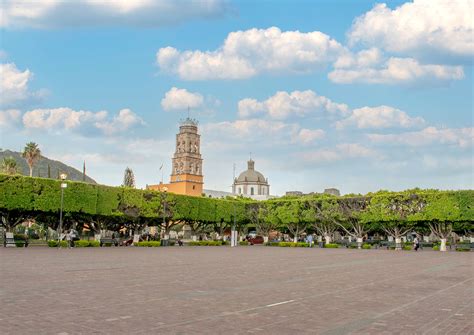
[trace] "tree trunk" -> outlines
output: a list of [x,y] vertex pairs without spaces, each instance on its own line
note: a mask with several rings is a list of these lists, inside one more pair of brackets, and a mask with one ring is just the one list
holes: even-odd
[[264,243],[268,243],[269,237],[267,236],[263,236]]
[[446,244],[447,239],[446,238],[442,238],[441,240],[440,251],[445,251],[443,252],[447,251]]
[[330,235],[325,235],[324,237],[326,245],[327,244],[331,243],[331,236]]
[[401,243],[401,239],[400,237],[396,237],[395,240],[395,250],[402,250]]
[[293,241],[295,243],[299,242],[298,241],[297,235],[295,234]]
[[29,175],[31,178],[33,173],[33,169],[32,165],[29,165]]

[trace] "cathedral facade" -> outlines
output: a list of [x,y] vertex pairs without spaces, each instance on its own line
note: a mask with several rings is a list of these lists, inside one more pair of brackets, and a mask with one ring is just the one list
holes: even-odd
[[147,188],[153,190],[165,191],[173,193],[194,196],[201,196],[203,192],[203,187],[202,160],[200,152],[200,136],[198,132],[198,122],[188,117],[180,123],[179,132],[176,136],[176,148],[172,160],[172,171],[169,184],[148,185]]

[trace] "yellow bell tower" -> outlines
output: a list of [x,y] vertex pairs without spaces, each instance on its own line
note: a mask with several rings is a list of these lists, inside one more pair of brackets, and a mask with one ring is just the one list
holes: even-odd
[[172,172],[169,184],[149,185],[148,189],[163,190],[165,186],[167,191],[172,193],[189,195],[194,196],[201,196],[203,189],[202,160],[200,152],[200,136],[198,132],[198,121],[189,117],[180,122],[179,132],[176,136],[176,148],[172,160]]

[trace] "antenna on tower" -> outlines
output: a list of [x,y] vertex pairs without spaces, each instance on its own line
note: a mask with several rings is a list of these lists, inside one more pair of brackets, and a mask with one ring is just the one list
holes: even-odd
[[190,107],[188,104],[187,111],[187,116],[189,120],[190,117]]
[[250,152],[249,155],[250,160],[252,160],[252,152]]

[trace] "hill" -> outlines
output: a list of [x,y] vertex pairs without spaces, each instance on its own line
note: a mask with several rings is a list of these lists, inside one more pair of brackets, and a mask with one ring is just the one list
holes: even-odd
[[[41,177],[48,178],[48,164],[50,168],[50,177],[56,179],[60,173],[66,173],[68,176],[68,180],[81,181],[83,180],[83,175],[82,171],[80,171],[59,161],[48,159],[47,157],[41,156],[40,160],[34,165],[33,170],[33,176],[37,177]],[[18,152],[7,150],[0,150],[0,163],[4,157],[13,157],[16,161],[20,168],[21,174],[28,176],[29,174],[29,169],[28,165],[25,160],[22,156],[20,152]],[[96,183],[96,181],[86,175],[85,181],[89,183]]]

